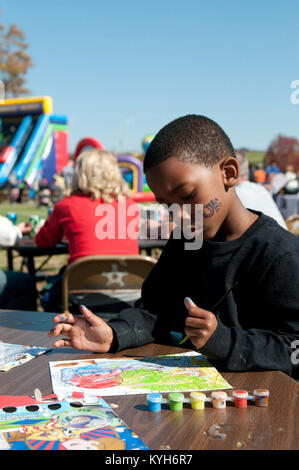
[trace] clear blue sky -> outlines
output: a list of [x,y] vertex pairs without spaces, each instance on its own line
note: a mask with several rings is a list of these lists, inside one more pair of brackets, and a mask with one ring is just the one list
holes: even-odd
[[55,112],[68,115],[69,120],[70,152],[81,138],[91,136],[100,140],[107,149],[118,151],[141,151],[141,140],[145,135],[156,132],[172,119],[190,113],[203,114],[217,121],[229,135],[235,147],[245,146],[254,149],[266,149],[272,139],[280,134],[299,138],[299,106],[290,103],[291,82],[299,78],[298,32],[299,28],[299,0],[254,0],[247,2],[240,0],[119,0],[51,0],[47,2],[39,0],[1,0],[2,20],[6,25],[15,23],[23,29],[30,45],[28,50],[35,64],[28,76],[28,86],[34,95],[50,95],[53,99]]

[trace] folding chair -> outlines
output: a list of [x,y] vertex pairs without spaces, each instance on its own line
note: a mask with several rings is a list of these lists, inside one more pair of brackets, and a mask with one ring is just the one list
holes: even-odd
[[140,297],[142,284],[157,261],[153,257],[138,255],[98,255],[82,257],[68,266],[64,273],[62,284],[62,300],[63,308],[65,312],[71,311],[76,314],[79,310],[79,305],[83,304],[97,314],[100,313],[101,318],[108,319],[112,318],[124,308],[133,306],[135,301]]

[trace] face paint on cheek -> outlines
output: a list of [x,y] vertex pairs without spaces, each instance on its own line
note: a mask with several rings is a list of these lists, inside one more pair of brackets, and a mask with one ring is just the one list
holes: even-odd
[[222,205],[221,200],[220,202],[218,198],[212,198],[209,203],[203,206],[203,209],[202,214],[204,218],[210,218],[214,216],[219,210]]

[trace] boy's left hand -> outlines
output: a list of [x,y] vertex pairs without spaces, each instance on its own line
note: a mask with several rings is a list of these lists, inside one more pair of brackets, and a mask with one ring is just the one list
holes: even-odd
[[190,339],[192,343],[198,350],[203,347],[210,338],[216,329],[218,324],[216,317],[212,312],[205,310],[196,306],[188,306],[189,314],[185,322],[185,333]]

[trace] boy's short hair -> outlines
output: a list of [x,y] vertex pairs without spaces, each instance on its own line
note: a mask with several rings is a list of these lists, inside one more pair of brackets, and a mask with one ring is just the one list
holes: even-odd
[[214,121],[202,115],[186,115],[171,122],[161,129],[152,141],[147,150],[144,160],[144,171],[146,171],[171,157],[175,157],[179,160],[189,163],[198,163],[208,167],[212,167],[224,157],[235,157],[234,149],[230,140],[221,127]]

